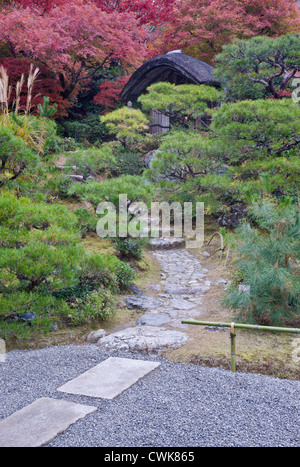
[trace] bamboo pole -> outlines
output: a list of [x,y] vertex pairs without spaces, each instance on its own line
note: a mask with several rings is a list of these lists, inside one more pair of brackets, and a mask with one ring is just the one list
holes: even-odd
[[230,323],[198,321],[194,320],[182,320],[181,322],[184,324],[189,324],[209,326],[224,327],[230,327],[231,351],[231,371],[236,373],[236,339],[235,328],[248,329],[269,331],[278,332],[296,333],[300,333],[300,328],[288,328],[268,326],[252,325],[248,324],[236,323],[232,322]]
[[236,338],[235,330],[234,328],[235,324],[233,321],[231,324],[230,330],[231,330],[230,334],[231,344],[231,370],[232,372],[236,372],[236,343],[235,336]]
[[[246,329],[260,330],[278,332],[296,333],[300,333],[300,329],[298,328],[289,328],[269,326],[264,326],[247,324],[239,323],[234,323],[235,328]],[[231,327],[231,323],[217,322],[211,322],[191,320],[182,320],[181,322],[185,324],[189,324],[209,326],[224,327]]]

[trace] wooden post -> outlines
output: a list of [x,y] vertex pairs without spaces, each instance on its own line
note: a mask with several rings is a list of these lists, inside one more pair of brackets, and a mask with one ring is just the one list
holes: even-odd
[[230,334],[231,342],[231,370],[232,372],[236,372],[236,339],[235,341],[236,334],[235,336],[234,322],[232,322],[231,325],[231,330]]

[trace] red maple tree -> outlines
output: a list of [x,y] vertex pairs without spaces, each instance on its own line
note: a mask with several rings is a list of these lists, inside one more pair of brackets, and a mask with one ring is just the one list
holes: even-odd
[[[138,19],[140,24],[151,24],[157,26],[170,19],[170,16],[175,0],[151,0],[153,1],[145,0],[90,0],[99,8],[109,13],[114,12],[120,12],[118,13],[129,12],[134,13],[135,17]],[[23,7],[39,7],[45,12],[57,7],[64,5],[67,3],[71,4],[74,0],[14,0],[14,4]],[[91,3],[90,1],[86,0],[84,3]]]
[[10,10],[1,10],[0,15],[0,42],[6,46],[6,50],[15,58],[30,58],[46,66],[58,76],[64,99],[74,99],[80,90],[88,85],[90,79],[96,76],[101,77],[101,73],[106,76],[105,72],[111,67],[119,66],[127,74],[141,64],[146,54],[146,48],[144,42],[146,33],[138,23],[133,14],[129,12],[114,12],[108,13],[91,3],[86,3],[80,0],[54,7],[46,13],[36,8],[14,8]]
[[252,36],[263,35],[274,37],[296,31],[300,29],[300,19],[299,8],[294,0],[176,0],[173,11],[173,18],[158,37],[151,54],[164,53],[173,48],[181,48],[188,54],[212,62],[216,54],[221,52],[222,46],[236,38],[246,39]]
[[[43,104],[43,96],[48,96],[50,100],[50,104],[55,104],[58,106],[54,117],[67,116],[67,110],[70,106],[71,102],[63,98],[63,90],[57,77],[44,65],[38,63],[39,72],[34,85],[33,94],[31,103],[33,110],[36,110],[38,104]],[[20,109],[25,110],[26,106],[27,92],[26,82],[32,60],[25,58],[22,59],[9,57],[0,57],[0,65],[3,65],[9,77],[9,83],[11,87],[10,101],[9,104],[13,104],[15,97],[15,88],[16,84],[20,79],[23,73],[25,80],[22,91],[20,101]]]

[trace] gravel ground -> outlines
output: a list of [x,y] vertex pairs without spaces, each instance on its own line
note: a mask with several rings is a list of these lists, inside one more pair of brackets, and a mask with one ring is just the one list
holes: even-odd
[[[1,384],[0,418],[4,418],[41,397],[51,397],[96,406],[98,410],[77,422],[51,442],[47,446],[64,447],[226,447],[280,447],[300,447],[299,402],[300,382],[276,379],[268,376],[238,373],[234,374],[228,371],[170,362],[157,356],[104,352],[94,345],[49,347],[41,350],[12,351],[8,353],[5,363],[0,363]],[[59,386],[104,360],[111,356],[160,361],[161,365],[113,400],[106,400],[65,394],[55,391]]]

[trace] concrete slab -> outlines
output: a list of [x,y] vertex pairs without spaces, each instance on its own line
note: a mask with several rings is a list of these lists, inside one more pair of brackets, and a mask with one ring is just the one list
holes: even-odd
[[138,360],[114,357],[111,357],[58,388],[58,391],[65,392],[72,394],[81,395],[92,397],[108,399],[112,399],[134,384],[141,378],[159,366],[160,364],[156,362]]
[[58,399],[44,398],[40,398],[31,404],[16,412],[7,418],[0,421],[0,447],[38,447],[48,443],[56,436],[66,430],[70,425],[89,414],[95,411],[97,407],[88,406]]

